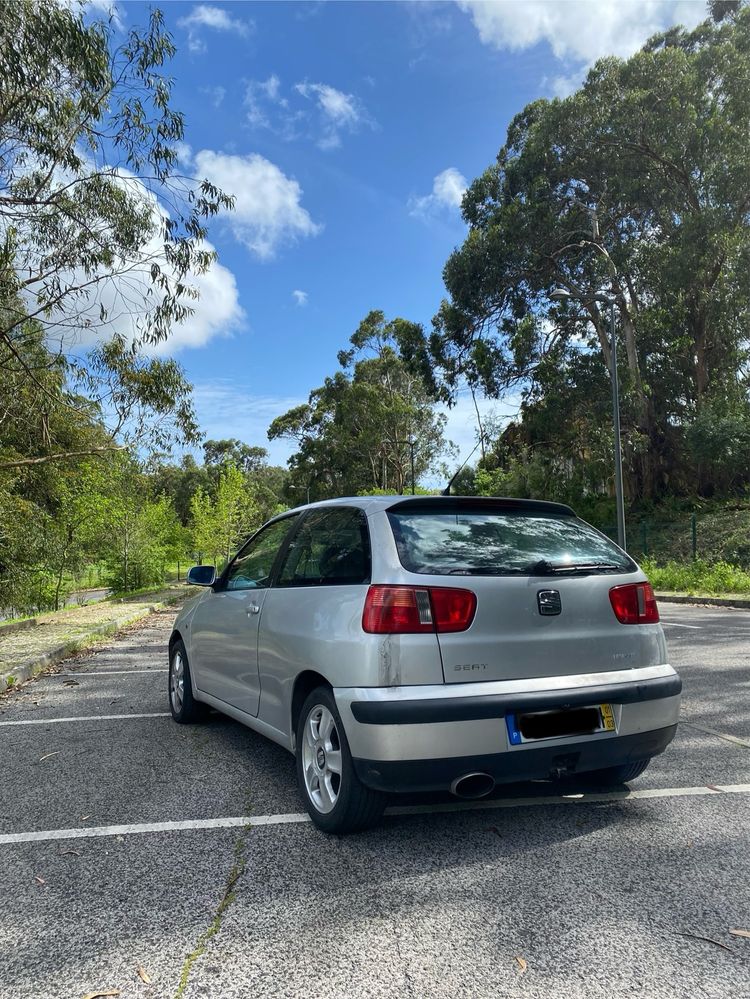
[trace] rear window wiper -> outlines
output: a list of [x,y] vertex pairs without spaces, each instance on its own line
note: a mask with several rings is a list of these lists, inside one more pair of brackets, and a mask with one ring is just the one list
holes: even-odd
[[607,572],[611,571],[626,572],[628,568],[618,564],[602,561],[582,563],[553,563],[543,559],[530,568],[531,575],[555,575],[567,573],[586,572]]
[[526,574],[528,570],[504,566],[471,566],[467,567],[449,569],[447,575],[511,575]]

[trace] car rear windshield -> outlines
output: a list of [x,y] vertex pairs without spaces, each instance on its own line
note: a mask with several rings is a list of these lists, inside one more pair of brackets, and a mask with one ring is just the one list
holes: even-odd
[[457,575],[548,575],[581,572],[629,572],[635,570],[636,565],[605,536],[576,517],[532,511],[472,509],[447,511],[402,509],[388,512],[402,566],[410,572],[426,574]]

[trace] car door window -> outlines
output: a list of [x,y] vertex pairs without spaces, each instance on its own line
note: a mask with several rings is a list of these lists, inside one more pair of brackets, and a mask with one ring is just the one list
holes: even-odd
[[282,544],[293,524],[297,521],[297,517],[288,518],[270,524],[255,536],[241,551],[230,567],[227,575],[226,590],[238,590],[269,587],[272,567]]
[[370,548],[367,522],[362,510],[348,508],[336,508],[312,512],[307,516],[286,553],[279,575],[277,586],[343,585],[368,583],[370,576]]

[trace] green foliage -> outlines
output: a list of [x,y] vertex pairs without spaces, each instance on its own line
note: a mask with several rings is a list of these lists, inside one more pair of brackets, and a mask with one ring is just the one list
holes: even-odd
[[192,547],[200,558],[208,556],[215,565],[228,561],[246,538],[261,525],[260,510],[247,486],[246,477],[237,466],[230,464],[223,467],[220,473],[214,499],[200,488],[191,499]]
[[682,562],[670,561],[660,565],[649,559],[643,559],[641,565],[656,590],[680,592],[695,595],[746,594],[750,593],[750,573],[726,561],[708,562],[701,560]]
[[[233,201],[206,181],[193,185],[176,175],[178,145],[185,135],[182,115],[171,107],[171,79],[163,72],[175,49],[158,10],[152,11],[147,29],[130,29],[121,43],[110,24],[84,22],[83,5],[61,4],[53,0],[17,0],[3,5],[0,21],[0,309],[0,367],[26,394],[15,407],[15,395],[8,394],[10,419],[19,424],[30,410],[26,449],[0,455],[0,469],[17,467],[27,459],[57,461],[76,452],[48,431],[47,424],[62,410],[73,410],[85,423],[93,403],[100,406],[100,423],[107,427],[96,447],[113,449],[124,441],[161,448],[174,438],[195,442],[197,433],[185,378],[176,362],[145,356],[141,348],[166,340],[173,325],[188,317],[197,294],[190,277],[208,269],[215,256],[205,246],[206,221]],[[46,356],[42,364],[33,363],[29,350]],[[169,200],[169,215],[159,207],[159,199]]]
[[[596,466],[570,488],[606,490],[602,428],[611,425],[609,311],[595,296],[614,296],[617,320],[627,487],[631,500],[739,487],[750,483],[749,465],[710,451],[714,440],[743,448],[747,386],[747,330],[750,323],[750,214],[750,155],[745,137],[750,130],[750,8],[716,3],[712,20],[689,32],[678,28],[656,37],[627,61],[611,58],[598,61],[580,90],[565,100],[533,102],[514,118],[496,162],[471,185],[462,203],[468,237],[446,262],[444,278],[450,297],[438,310],[430,343],[445,392],[454,392],[464,378],[494,397],[515,389],[522,395],[521,419],[503,443],[522,462],[530,454],[539,467],[529,477],[544,476],[543,460]],[[556,286],[568,290],[573,299],[552,304],[548,295]],[[717,409],[728,408],[731,425],[717,425]]]
[[445,418],[434,411],[432,387],[419,370],[419,360],[426,352],[426,340],[420,326],[401,319],[386,321],[382,312],[374,311],[367,315],[350,340],[351,348],[338,354],[342,368],[311,393],[308,402],[275,419],[269,430],[269,439],[284,438],[294,440],[299,448],[290,460],[290,490],[308,490],[312,500],[333,496],[356,495],[366,490],[377,489],[400,494],[410,489],[412,449],[408,441],[413,441],[414,473],[415,481],[432,469],[447,474],[438,461],[448,448],[444,438]]

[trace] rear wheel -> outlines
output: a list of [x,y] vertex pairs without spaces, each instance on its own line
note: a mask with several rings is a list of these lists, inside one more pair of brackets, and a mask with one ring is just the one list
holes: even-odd
[[651,759],[647,759],[617,766],[583,773],[574,777],[575,781],[597,786],[611,786],[629,782],[639,777],[647,769]]
[[357,777],[346,737],[333,695],[329,688],[319,687],[310,693],[303,705],[299,716],[296,735],[296,755],[298,782],[307,810],[316,826],[325,832],[342,834],[362,830],[376,823],[385,807],[385,796],[363,785]]
[[168,687],[170,708],[173,719],[178,723],[187,724],[203,720],[208,714],[208,706],[193,697],[191,677],[187,654],[182,640],[177,640],[170,650],[169,671],[169,682]]

